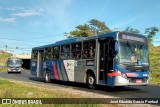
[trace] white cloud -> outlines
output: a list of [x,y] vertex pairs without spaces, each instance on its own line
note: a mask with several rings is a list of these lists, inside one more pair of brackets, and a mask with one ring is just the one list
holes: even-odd
[[14,8],[5,8],[6,10],[11,11],[17,10]]
[[0,22],[7,22],[16,23],[16,19],[14,18],[0,18]]
[[23,17],[34,16],[41,15],[40,11],[32,10],[23,10],[22,12],[16,13],[11,14],[14,16]]

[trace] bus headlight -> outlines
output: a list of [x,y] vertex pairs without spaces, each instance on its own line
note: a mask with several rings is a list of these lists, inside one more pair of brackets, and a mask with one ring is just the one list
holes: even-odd
[[127,78],[126,74],[124,73],[122,73],[122,77]]
[[8,67],[8,71],[11,71],[10,67],[9,69]]
[[121,71],[117,70],[117,73],[121,75]]
[[119,70],[116,71],[124,78],[127,78],[126,74],[122,72]]

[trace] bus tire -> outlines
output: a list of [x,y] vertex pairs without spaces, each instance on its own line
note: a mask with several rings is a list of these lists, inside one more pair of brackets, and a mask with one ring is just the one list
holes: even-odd
[[95,89],[95,77],[91,74],[87,74],[87,77],[86,82],[88,86],[88,88],[93,89]]
[[50,77],[50,73],[48,72],[46,72],[45,75],[45,81],[46,83],[50,83],[51,81]]

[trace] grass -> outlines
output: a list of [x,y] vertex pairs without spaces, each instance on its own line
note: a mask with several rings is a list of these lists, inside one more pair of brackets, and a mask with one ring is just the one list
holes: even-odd
[[150,60],[150,68],[151,72],[150,75],[151,73],[151,78],[150,83],[155,84],[160,84],[160,47],[150,47],[149,53],[150,51],[149,55],[151,56],[149,56]]
[[13,55],[6,53],[0,53],[0,64],[5,64],[5,66],[0,66],[0,71],[6,71],[7,70],[6,63],[7,59]]
[[5,80],[0,80],[0,98],[75,98],[80,97],[69,93],[62,93],[56,90],[52,89],[48,89],[41,87],[43,88],[35,87],[31,87],[28,85],[21,85],[17,83],[12,82]]
[[[71,93],[66,92],[62,92],[61,90],[52,89],[40,87],[35,87],[28,85],[22,84],[11,82],[7,80],[1,80],[0,78],[0,98],[81,98],[83,97],[79,95],[75,95]],[[57,106],[55,107],[76,107],[74,106],[79,107],[99,107],[104,106],[104,104],[102,105],[98,104],[100,105],[94,104],[53,104],[51,105],[47,104],[43,104],[41,105],[23,105],[24,106],[42,107],[46,106],[50,107],[54,106],[53,107]],[[5,107],[9,107],[7,106],[14,107],[21,107],[22,105],[2,105]],[[117,107],[116,106],[118,105],[109,104],[105,104],[105,106]],[[0,106],[2,106],[1,104]]]
[[[66,91],[61,92],[63,91],[61,89],[57,90],[56,88],[54,89],[50,89],[46,87],[38,87],[31,85],[22,84],[8,81],[9,80],[1,80],[0,78],[0,98],[26,98],[22,100],[25,100],[27,98],[37,98],[35,99],[42,98],[84,98],[80,94],[76,95],[71,93],[71,92],[69,93]],[[125,105],[127,104],[45,104],[39,105],[31,104],[33,105],[25,104],[20,105],[16,104],[14,104],[4,105],[0,104],[1,107],[124,107],[129,106],[129,104]],[[87,93],[86,96],[85,98],[87,98]]]

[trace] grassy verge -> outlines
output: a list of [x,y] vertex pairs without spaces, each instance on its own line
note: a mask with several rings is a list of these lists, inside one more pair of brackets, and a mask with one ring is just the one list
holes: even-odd
[[150,82],[153,84],[160,84],[160,47],[151,47],[150,50],[150,55],[149,53],[150,57],[150,66],[151,74],[151,78]]
[[[6,63],[7,59],[13,55],[5,53],[0,53],[0,71],[6,71],[7,70]],[[3,65],[5,66],[1,66],[1,64]]]
[[0,71],[7,71],[7,68],[5,67],[0,67]]
[[[5,80],[1,80],[0,78],[0,98],[82,98],[82,96],[73,94],[71,93],[66,92],[62,92],[61,90],[52,89],[40,87],[35,87],[28,85],[16,83]],[[47,104],[44,104],[40,105],[23,105],[24,106],[42,107],[46,106],[50,107],[54,106],[53,107],[57,106],[55,107],[76,107],[74,106],[79,107],[102,107],[100,106],[105,107],[103,106],[108,107],[117,107],[117,104],[104,104],[106,105],[98,104],[99,105],[95,104],[53,104],[51,105]],[[22,105],[2,105],[5,107],[9,107],[7,106],[14,107],[21,107]],[[119,107],[123,107],[124,106],[118,105]],[[1,104],[0,106],[2,106]]]

